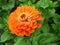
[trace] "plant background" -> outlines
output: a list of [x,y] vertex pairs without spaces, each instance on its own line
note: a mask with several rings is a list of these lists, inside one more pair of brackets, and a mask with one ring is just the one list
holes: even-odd
[[[60,0],[0,0],[0,45],[60,45]],[[41,13],[44,19],[44,20],[40,22],[41,21],[37,21],[42,24],[42,28],[36,29],[34,33],[29,37],[23,36],[25,37],[19,36],[21,37],[17,37],[16,35],[11,34],[8,28],[7,21],[8,17],[12,11],[13,12],[17,7],[18,6],[24,6],[22,5],[27,5],[32,6],[39,10]]]

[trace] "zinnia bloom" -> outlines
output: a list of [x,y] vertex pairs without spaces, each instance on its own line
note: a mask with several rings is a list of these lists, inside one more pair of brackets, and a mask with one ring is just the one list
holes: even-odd
[[39,11],[36,9],[30,6],[21,6],[17,7],[17,9],[13,12],[11,13],[8,19],[8,25],[10,30],[12,34],[16,34],[18,36],[25,36],[23,35],[27,36],[30,36],[35,30],[35,28],[40,28],[41,26],[42,25],[38,23],[37,20],[43,20],[43,19]]

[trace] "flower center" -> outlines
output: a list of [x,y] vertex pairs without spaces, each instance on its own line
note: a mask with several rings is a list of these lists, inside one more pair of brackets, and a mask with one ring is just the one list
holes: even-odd
[[27,20],[28,16],[26,13],[21,13],[19,16],[19,20],[23,21]]

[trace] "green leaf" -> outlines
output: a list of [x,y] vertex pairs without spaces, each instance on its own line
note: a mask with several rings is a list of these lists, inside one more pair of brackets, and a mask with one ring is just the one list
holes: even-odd
[[42,30],[44,33],[48,33],[50,29],[49,25],[46,23],[45,22],[42,26]]
[[18,0],[25,3],[29,1],[27,0]]
[[53,7],[52,9],[48,9],[49,13],[53,16],[55,13],[55,9]]
[[41,7],[45,9],[45,8],[50,7],[48,8],[52,7],[56,7],[57,6],[57,2],[53,2],[50,0],[40,0],[39,3],[38,1],[36,5]]
[[32,41],[32,45],[39,45],[38,42],[38,41],[33,39]]
[[40,33],[40,28],[36,28],[34,33],[32,34],[31,38],[35,38],[40,35],[41,31]]
[[29,0],[33,3],[35,3],[37,1],[35,0]]
[[45,9],[46,8],[49,6],[50,0],[39,0],[41,1],[37,2],[37,5]]
[[2,22],[2,17],[0,17],[0,25]]
[[39,33],[41,34],[35,37],[32,37],[32,45],[46,45],[52,42],[53,44],[54,42],[54,41],[58,39],[54,34],[48,33]]
[[19,45],[21,41],[24,37],[17,37],[13,40],[15,41],[14,45]]
[[31,1],[28,1],[27,5],[30,5],[28,6],[32,5]]
[[3,24],[7,24],[8,17],[10,13],[10,11],[2,11],[1,14],[2,15],[1,18],[1,23]]
[[13,37],[10,33],[6,32],[4,32],[1,36],[1,42],[2,42],[12,39]]
[[7,22],[10,11],[6,11],[4,12],[5,11],[1,12],[2,17],[1,15],[0,20],[0,28],[4,28],[7,27]]
[[6,10],[11,9],[14,7],[14,2],[9,2],[8,4],[2,5],[2,9]]
[[49,18],[53,16],[53,13],[52,15],[53,12],[50,12],[54,9],[50,9],[46,8],[47,9],[41,9],[41,14],[42,14],[45,21],[45,22],[49,20]]
[[4,44],[7,45],[13,45],[15,43],[12,41],[9,42]]
[[58,31],[60,28],[60,24],[59,26],[60,23],[56,23],[58,24],[53,24],[52,26],[55,31]]
[[3,23],[7,24],[7,22],[9,14],[7,12],[6,14],[2,16],[2,19]]
[[47,44],[55,41],[56,39],[57,41],[57,37],[53,34],[49,33],[45,33],[41,34],[38,40],[40,45],[45,45],[43,44],[47,45]]
[[0,24],[0,29],[1,29],[5,26],[3,24]]
[[5,4],[6,4],[7,0],[0,0],[0,7]]
[[55,14],[53,17],[53,19],[56,24],[60,22],[60,15]]
[[60,21],[59,23],[55,24],[52,25],[53,30],[54,28],[54,33],[58,36],[60,36]]
[[30,42],[28,38],[20,37],[19,36],[14,45],[30,45]]
[[51,42],[55,40],[55,37],[51,37],[46,39],[45,38],[42,42],[41,40],[41,44],[46,44]]
[[30,45],[30,43],[29,39],[27,39],[23,37],[19,37],[15,43],[13,44],[16,45]]
[[57,45],[57,43],[49,43],[46,45]]
[[51,0],[49,5],[51,6],[48,7],[57,7],[57,3],[59,2],[53,2]]
[[13,45],[13,43],[7,43],[4,45]]

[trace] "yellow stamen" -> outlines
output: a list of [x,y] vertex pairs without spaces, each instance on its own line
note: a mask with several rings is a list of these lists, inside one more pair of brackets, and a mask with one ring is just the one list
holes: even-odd
[[24,21],[28,18],[28,14],[26,13],[21,13],[19,16],[19,20]]

